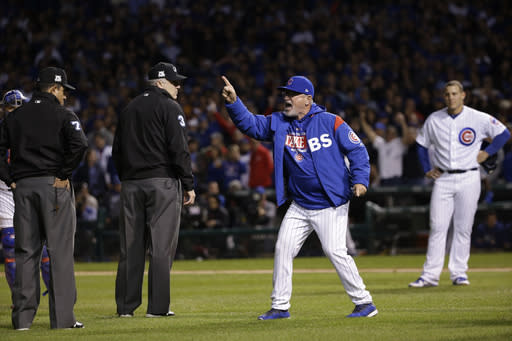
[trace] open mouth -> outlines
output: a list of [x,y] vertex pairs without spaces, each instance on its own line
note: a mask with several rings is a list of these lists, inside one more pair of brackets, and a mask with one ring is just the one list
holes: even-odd
[[292,106],[291,102],[286,101],[284,104],[284,109],[287,111],[291,110]]

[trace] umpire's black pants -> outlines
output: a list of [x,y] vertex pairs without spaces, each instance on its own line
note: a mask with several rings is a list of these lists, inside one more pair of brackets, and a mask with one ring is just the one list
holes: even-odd
[[33,321],[40,302],[40,287],[39,266],[41,258],[43,243],[46,238],[50,261],[49,306],[50,323],[51,328],[70,328],[76,321],[73,310],[76,299],[76,291],[73,254],[76,223],[75,198],[71,189],[53,187],[55,177],[33,177],[18,180],[14,191],[15,209],[14,215],[16,274],[12,297],[14,305],[12,313],[12,321],[14,328],[29,328]]
[[175,254],[179,235],[180,216],[183,198],[179,180],[170,178],[152,178],[148,179],[122,181],[120,221],[120,257],[116,280],[116,301],[118,314],[131,314],[142,302],[142,289],[146,250],[149,250],[148,302],[147,313],[156,314],[164,314],[168,312],[170,307],[170,271]]

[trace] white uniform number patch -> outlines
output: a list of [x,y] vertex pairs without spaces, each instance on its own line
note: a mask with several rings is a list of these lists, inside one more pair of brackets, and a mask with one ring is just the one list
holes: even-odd
[[183,127],[185,127],[186,124],[185,123],[184,117],[181,115],[179,115],[178,118],[179,124]]
[[72,121],[70,122],[74,127],[76,131],[81,130],[81,125],[79,121]]

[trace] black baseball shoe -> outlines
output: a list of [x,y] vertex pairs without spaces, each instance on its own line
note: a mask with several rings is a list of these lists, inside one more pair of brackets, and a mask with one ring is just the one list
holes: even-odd
[[71,329],[84,328],[84,324],[78,321],[74,321],[76,322],[68,329]]

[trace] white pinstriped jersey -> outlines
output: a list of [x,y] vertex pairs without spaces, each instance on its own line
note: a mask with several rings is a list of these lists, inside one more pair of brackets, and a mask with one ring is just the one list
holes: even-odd
[[443,170],[456,169],[461,169],[465,170],[478,167],[477,156],[483,140],[488,137],[493,139],[507,128],[494,117],[486,113],[479,111],[464,105],[462,112],[454,117],[447,113],[447,108],[444,108],[431,114],[425,122],[416,139],[419,144],[427,148],[433,145],[434,149],[431,161],[433,166]]
[[14,205],[14,201],[12,192],[8,188],[6,184],[2,181],[0,181],[0,229],[6,227],[13,227]]

